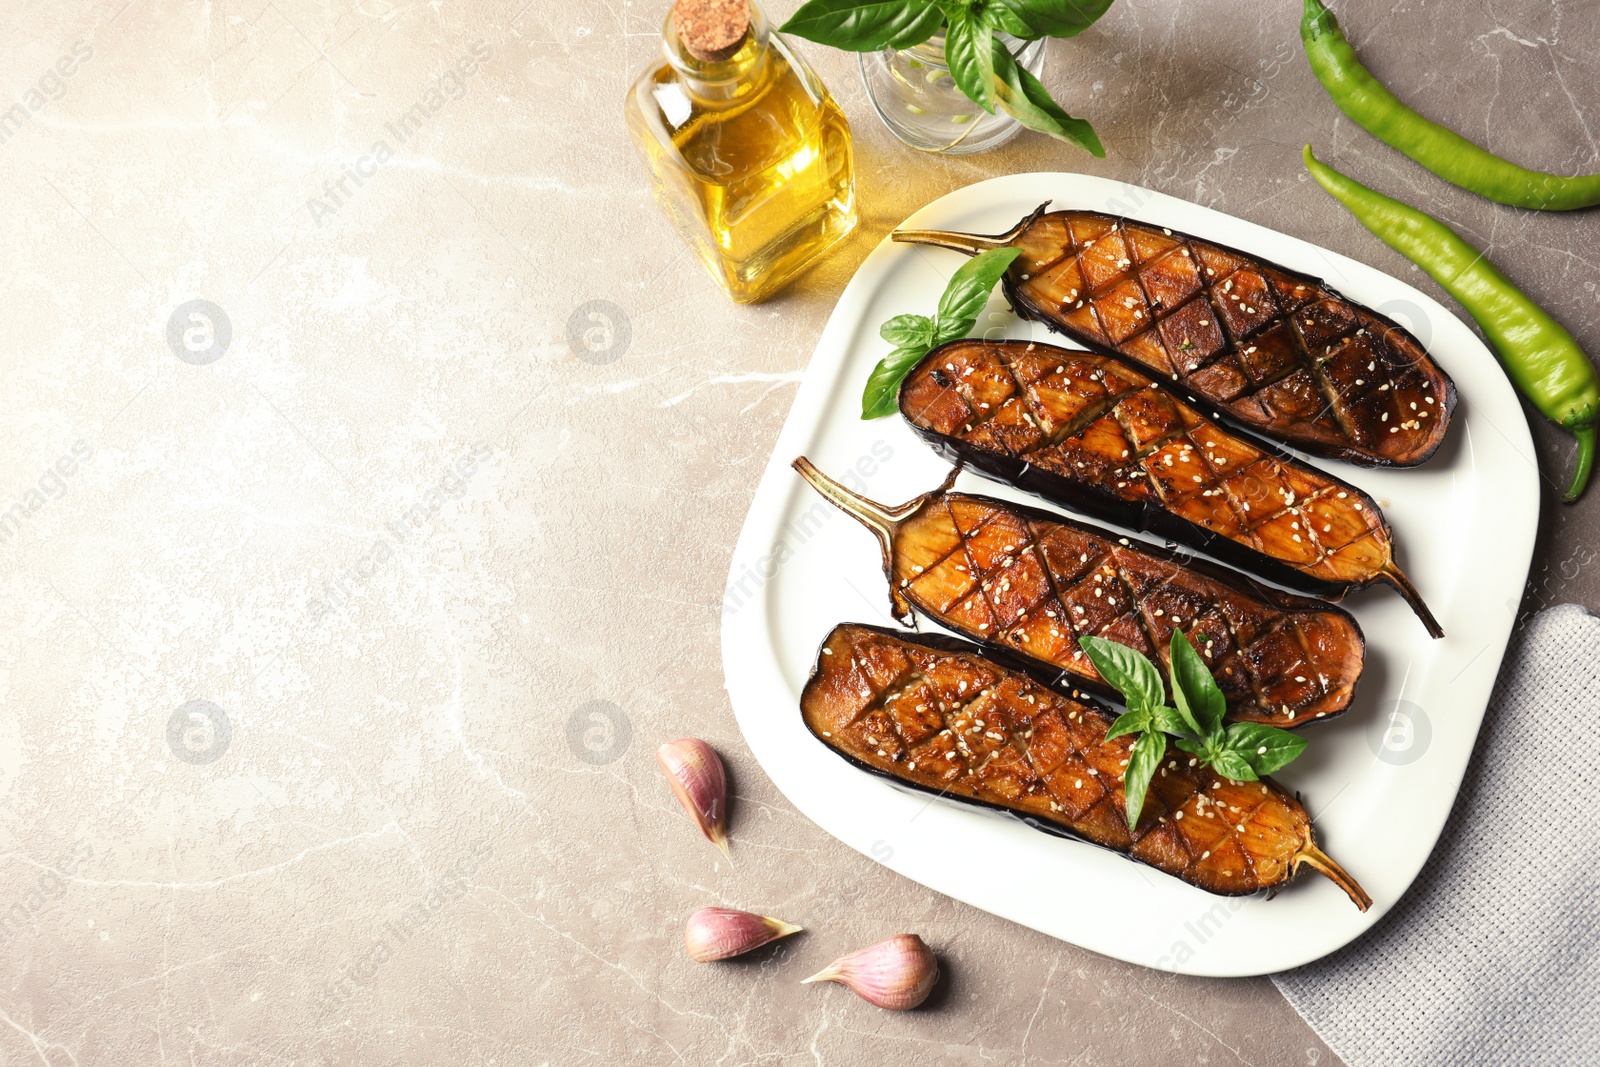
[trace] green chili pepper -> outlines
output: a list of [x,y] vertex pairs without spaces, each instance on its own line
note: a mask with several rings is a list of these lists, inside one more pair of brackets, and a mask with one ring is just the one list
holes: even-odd
[[1513,383],[1542,414],[1576,436],[1580,450],[1574,475],[1563,499],[1568,502],[1578,499],[1588,480],[1594,456],[1597,414],[1600,410],[1600,376],[1572,335],[1518,289],[1480,253],[1447,226],[1423,212],[1374,191],[1315,160],[1309,144],[1302,154],[1307,168],[1321,186],[1344,205],[1366,228],[1429,274],[1468,311],[1497,350]]
[[1359,126],[1451,183],[1502,204],[1544,210],[1571,210],[1600,204],[1600,174],[1567,177],[1526,169],[1482,148],[1453,131],[1431,121],[1406,106],[1362,66],[1335,19],[1320,0],[1305,0],[1300,33],[1311,68],[1340,109]]

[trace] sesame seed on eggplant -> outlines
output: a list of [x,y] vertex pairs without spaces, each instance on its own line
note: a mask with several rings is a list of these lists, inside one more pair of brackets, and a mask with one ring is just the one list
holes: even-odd
[[1049,500],[1134,529],[1151,531],[1269,580],[1333,599],[1378,581],[1398,589],[1433,636],[1442,637],[1442,629],[1394,559],[1393,535],[1376,502],[1363,491],[1264,442],[1227,429],[1157,382],[1110,357],[1033,342],[968,339],[937,347],[904,376],[897,403],[910,426],[941,455]]
[[1037,675],[1020,662],[953,638],[902,633],[848,622],[835,627],[825,639],[799,702],[804,723],[816,738],[851,764],[921,791],[1006,812],[1044,832],[1081,839],[1112,849],[1213,894],[1238,895],[1281,889],[1305,865],[1333,880],[1363,912],[1372,901],[1357,882],[1317,846],[1305,806],[1272,779],[1244,782],[1227,779],[1172,745],[1166,751],[1134,831],[1127,826],[1122,779],[1135,737],[1105,738],[1114,716],[1093,700]]
[[1084,211],[1045,212],[1044,204],[1007,233],[993,236],[921,230],[895,232],[896,241],[933,244],[972,254],[997,246],[1022,249],[1004,277],[1004,288],[1015,312],[1172,384],[1174,389],[1262,434],[1310,453],[1367,466],[1415,467],[1435,453],[1446,434],[1457,399],[1453,382],[1414,336],[1394,321],[1339,294],[1323,281],[1226,246],[1120,216]]
[[946,628],[985,645],[1024,656],[1058,672],[1063,681],[1114,698],[1117,692],[1103,681],[1077,641],[1086,634],[1118,641],[1166,663],[1173,631],[1181,628],[1211,669],[1227,700],[1227,719],[1293,728],[1340,714],[1349,707],[1364,664],[1365,640],[1354,618],[1336,606],[1261,585],[1225,569],[1034,508],[990,498],[948,491],[950,482],[897,507],[887,507],[848,491],[801,457],[793,465],[825,498],[863,523],[879,539],[894,615],[908,623],[915,611]]

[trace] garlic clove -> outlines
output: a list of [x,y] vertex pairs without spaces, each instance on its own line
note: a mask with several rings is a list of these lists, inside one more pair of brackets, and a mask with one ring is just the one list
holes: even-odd
[[720,848],[725,856],[729,855],[726,832],[727,788],[725,770],[718,754],[705,742],[691,737],[664,743],[658,750],[658,760],[680,802],[706,837]]
[[771,942],[801,931],[801,927],[768,917],[740,910],[716,907],[705,907],[694,913],[688,921],[685,932],[685,944],[689,957],[702,963],[726,959],[746,953]]
[[907,1010],[917,1007],[925,1001],[939,978],[937,958],[917,934],[903,934],[839,958],[822,971],[804,980],[802,984],[822,981],[839,982],[872,1004],[891,1010]]

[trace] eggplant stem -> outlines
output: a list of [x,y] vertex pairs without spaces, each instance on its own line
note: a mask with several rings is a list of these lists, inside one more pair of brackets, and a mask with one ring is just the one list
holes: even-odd
[[969,255],[976,255],[984,251],[1008,246],[1030,226],[1047,208],[1051,201],[1046,201],[1010,230],[1002,234],[992,235],[982,235],[940,230],[897,230],[890,235],[895,242],[933,245],[959,251]]
[[1386,581],[1398,591],[1421,621],[1432,638],[1439,639],[1445,637],[1445,632],[1424,601],[1419,592],[1404,573],[1392,562],[1381,572]]
[[[880,545],[886,577],[890,577],[890,603],[893,614],[903,623],[910,623],[911,607],[893,581],[893,537],[903,520],[917,511],[931,494],[925,494],[898,506],[889,507],[860,496],[827,476],[802,455],[790,464],[823,497],[872,531]],[[959,465],[952,473],[943,488],[947,488],[959,471]]]
[[1306,865],[1328,878],[1344,891],[1363,913],[1371,907],[1372,900],[1362,887],[1337,863],[1323,852],[1309,838],[1294,859],[1295,868]]
[[1577,439],[1579,451],[1576,465],[1571,482],[1562,497],[1563,503],[1573,503],[1581,496],[1589,480],[1593,464],[1596,442],[1596,426],[1590,425],[1571,430]]
[[902,519],[909,513],[907,504],[892,509],[854,493],[822,472],[807,458],[801,455],[790,464],[809,484],[830,502],[855,518],[873,532],[884,546],[885,552],[889,552],[889,542]]

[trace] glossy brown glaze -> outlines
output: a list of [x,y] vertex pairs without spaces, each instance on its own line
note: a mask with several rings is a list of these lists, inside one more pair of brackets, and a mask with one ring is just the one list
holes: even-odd
[[1134,737],[1104,738],[1113,716],[1096,703],[1055,690],[1026,672],[981,655],[976,647],[948,639],[917,637],[845,623],[828,634],[800,701],[805,725],[827,746],[856,764],[924,790],[1009,811],[1038,828],[1078,837],[1120,852],[1209,892],[1234,895],[1278,889],[1306,864],[1334,879],[1363,911],[1371,901],[1352,878],[1317,849],[1306,808],[1273,781],[1235,782],[1197,765],[1191,756],[1170,746],[1153,781],[1135,832],[1127,826],[1122,778]]
[[878,533],[897,615],[908,621],[912,609],[942,626],[987,645],[1018,653],[1057,671],[1071,683],[1115,698],[1077,642],[1080,636],[1098,636],[1123,643],[1166,664],[1173,630],[1182,628],[1213,672],[1227,699],[1229,719],[1294,728],[1347,710],[1364,663],[1364,638],[1351,615],[1331,605],[1258,586],[1201,564],[1180,562],[1171,553],[1033,509],[988,498],[937,490],[891,510],[850,493],[802,459],[795,465],[813,486]]
[[1098,351],[1116,355],[1265,435],[1315,454],[1372,466],[1413,466],[1428,459],[1443,442],[1457,398],[1453,383],[1411,334],[1391,320],[1343,297],[1319,280],[1192,236],[1112,215],[1078,211],[1044,212],[1042,207],[1008,234],[989,236],[927,231],[897,231],[895,240],[939,244],[971,253],[1006,244],[1023,250],[1006,275],[1005,289],[1015,309]]
[[900,389],[899,407],[906,420],[942,454],[1056,502],[1131,528],[1153,531],[1271,580],[1317,594],[1336,597],[1379,580],[1397,587],[1436,638],[1443,632],[1394,560],[1392,534],[1376,503],[1358,488],[1255,440],[1227,430],[1147,376],[1111,357],[1032,342],[970,340],[941,345],[908,373]]

